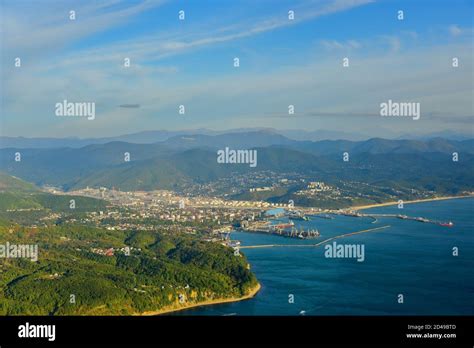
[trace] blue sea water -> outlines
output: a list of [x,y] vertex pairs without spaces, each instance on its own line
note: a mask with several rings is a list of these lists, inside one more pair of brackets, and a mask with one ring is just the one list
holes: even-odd
[[[177,313],[177,315],[300,315],[302,310],[307,315],[474,315],[474,198],[407,204],[401,210],[396,206],[374,208],[363,212],[404,214],[410,216],[420,216],[440,221],[453,221],[454,227],[445,227],[433,224],[389,218],[379,218],[374,224],[372,219],[340,216],[332,220],[313,217],[310,221],[295,221],[296,226],[319,229],[321,236],[315,240],[300,240],[270,235],[236,232],[232,233],[232,239],[240,240],[243,245],[282,244],[312,244],[336,235],[388,225],[391,227],[374,232],[355,235],[335,240],[339,244],[363,244],[365,249],[365,261],[359,262],[350,258],[325,258],[323,246],[306,248],[290,247],[246,249],[242,251],[247,257],[262,287],[261,291],[252,299],[234,303],[196,308]],[[459,256],[453,256],[453,247],[459,248]],[[403,304],[398,303],[398,294],[403,294]],[[294,296],[294,303],[289,303],[290,294]]]

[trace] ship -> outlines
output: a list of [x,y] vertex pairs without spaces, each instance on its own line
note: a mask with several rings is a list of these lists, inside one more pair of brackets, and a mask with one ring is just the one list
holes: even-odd
[[397,215],[397,218],[402,219],[408,219],[408,216],[406,215]]
[[315,238],[320,236],[320,233],[318,229],[312,229],[314,230],[309,230],[308,233],[308,238]]
[[343,215],[351,217],[361,217],[364,215],[358,212],[350,211],[346,211],[342,213],[344,214]]
[[290,220],[296,220],[309,221],[309,218],[303,214],[299,212],[290,212],[288,216]]
[[274,230],[280,230],[289,229],[293,227],[294,227],[294,223],[291,221],[287,222],[289,223],[281,223],[269,226]]
[[320,236],[319,230],[317,229],[306,230],[306,232],[302,227],[298,232],[298,229],[293,227],[289,235],[291,237],[295,237],[301,239],[309,239],[316,238]]

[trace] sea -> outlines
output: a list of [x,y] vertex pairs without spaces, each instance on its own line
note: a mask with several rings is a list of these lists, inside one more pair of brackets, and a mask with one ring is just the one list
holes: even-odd
[[[262,287],[259,293],[252,299],[233,303],[200,307],[178,312],[173,315],[251,316],[256,315],[306,315],[310,316],[327,315],[474,315],[474,198],[457,199],[406,204],[400,210],[397,205],[367,209],[363,213],[386,214],[401,214],[413,217],[423,217],[433,220],[455,223],[452,227],[388,217],[377,217],[376,221],[368,217],[335,216],[331,219],[310,216],[311,221],[294,221],[297,227],[318,229],[321,235],[318,239],[302,240],[272,235],[241,232],[233,232],[230,238],[240,241],[242,246],[278,244],[283,246],[262,248],[242,249]],[[326,244],[364,245],[364,261],[349,257],[327,257],[325,245],[314,247],[297,247],[291,245],[312,244],[335,236],[384,226],[390,226],[386,228],[336,239]]]

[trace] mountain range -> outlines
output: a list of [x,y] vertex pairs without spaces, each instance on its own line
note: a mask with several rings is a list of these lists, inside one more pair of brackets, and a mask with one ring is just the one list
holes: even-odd
[[[360,141],[367,140],[371,137],[357,132],[346,133],[348,132],[325,130],[317,130],[311,131],[294,129],[292,130],[279,130],[271,128],[242,128],[223,131],[218,131],[206,129],[183,130],[175,131],[161,130],[145,131],[117,136],[110,137],[88,138],[67,137],[63,138],[54,138],[48,137],[36,138],[0,136],[0,148],[44,148],[67,147],[78,148],[93,144],[104,144],[116,141],[140,144],[149,144],[157,142],[162,142],[174,138],[182,136],[215,136],[231,134],[241,134],[245,136],[248,133],[257,133],[263,136],[282,136],[290,140],[303,141],[339,140],[343,139],[351,141]],[[401,136],[394,133],[390,139],[401,140],[429,140],[435,138],[443,138],[447,140],[466,140],[474,138],[471,133],[462,133],[447,131],[421,135],[405,134]]]
[[[452,192],[471,189],[474,177],[474,139],[458,141],[441,138],[425,140],[399,140],[375,138],[363,141],[335,140],[311,141],[297,141],[267,130],[261,130],[211,135],[199,134],[176,135],[159,142],[149,144],[115,141],[102,144],[92,144],[80,147],[28,148],[0,148],[0,171],[38,185],[53,185],[67,190],[89,186],[115,187],[124,190],[179,189],[186,185],[207,183],[223,178],[229,178],[234,175],[266,171],[281,173],[298,173],[321,180],[358,180],[370,183],[385,181],[406,183],[413,186],[420,185],[426,188]],[[235,149],[257,149],[258,164],[255,169],[246,164],[224,165],[216,162],[216,151],[227,147]],[[348,152],[349,162],[343,162],[343,152]],[[453,152],[458,153],[459,161],[453,161]],[[21,161],[14,161],[17,153],[21,154]],[[130,157],[130,161],[125,160],[127,153]]]

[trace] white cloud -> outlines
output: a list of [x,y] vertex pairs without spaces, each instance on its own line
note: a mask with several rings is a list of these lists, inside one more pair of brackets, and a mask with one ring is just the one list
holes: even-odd
[[[160,0],[151,1],[147,0],[135,2],[112,0],[104,2],[76,2],[72,3],[57,1],[31,3],[31,7],[23,14],[21,6],[3,6],[2,29],[5,39],[2,43],[3,53],[10,52],[16,55],[26,55],[38,57],[41,53],[45,54],[59,51],[79,40],[117,26],[124,25],[135,16],[154,7],[160,6],[166,1]],[[69,20],[69,10],[76,10],[76,21]]]
[[358,49],[362,47],[362,43],[356,40],[341,41],[335,40],[321,40],[320,42],[323,47],[327,50],[329,51],[338,50],[343,50]]
[[400,51],[401,47],[401,41],[399,37],[397,36],[391,36],[383,35],[379,37],[389,46],[391,53],[396,53]]
[[[150,36],[146,38],[137,40],[135,39],[108,46],[93,53],[105,60],[110,56],[111,52],[123,52],[125,48],[135,56],[144,57],[153,60],[157,60],[199,48],[246,38],[267,32],[298,24],[307,21],[323,16],[347,10],[373,2],[375,0],[332,0],[327,2],[319,8],[301,8],[293,21],[288,20],[285,16],[280,15],[275,17],[264,19],[255,19],[236,25],[216,29],[212,32],[197,33],[193,36],[187,35],[188,39],[176,37],[170,40],[162,37]],[[92,54],[86,53],[87,57]]]
[[448,29],[451,35],[454,36],[458,36],[462,34],[463,32],[463,30],[456,25],[451,25]]
[[[149,74],[131,74],[126,71],[112,75],[95,69],[64,72],[59,76],[39,75],[33,78],[28,74],[13,80],[8,111],[15,115],[22,115],[26,110],[51,123],[48,135],[78,135],[85,136],[124,133],[115,129],[128,129],[128,123],[133,127],[163,128],[163,124],[174,126],[183,122],[182,127],[211,127],[217,122],[221,124],[245,122],[238,115],[255,115],[253,124],[240,124],[240,126],[264,125],[269,121],[264,115],[284,110],[290,104],[296,105],[297,113],[311,112],[315,109],[329,113],[374,114],[380,102],[386,100],[413,100],[422,102],[423,112],[436,112],[454,117],[470,113],[473,83],[465,72],[472,68],[472,54],[469,47],[457,45],[422,49],[402,55],[388,55],[384,54],[352,60],[350,68],[344,69],[336,55],[298,67],[288,67],[275,72],[258,74],[246,73],[235,75],[200,79],[194,82],[176,83],[172,76],[159,78]],[[97,101],[97,119],[90,122],[56,122],[52,111],[54,103],[65,98],[77,101]],[[455,72],[449,64],[452,51],[457,51],[465,64]],[[181,104],[186,104],[187,116],[178,119],[177,108]],[[120,104],[141,104],[139,109],[117,109]],[[361,127],[361,122],[354,124],[349,119],[342,127]],[[317,124],[318,119],[310,119],[307,124],[310,128]],[[32,86],[41,86],[40,94]],[[376,125],[363,123],[365,128]],[[423,123],[426,128],[435,125]],[[284,119],[276,121],[282,123],[289,121]],[[64,81],[71,81],[67,86]]]
[[[472,52],[469,46],[441,46],[432,48],[423,47],[400,56],[401,40],[397,35],[364,39],[324,40],[320,43],[331,51],[322,58],[298,66],[278,68],[271,72],[246,73],[244,69],[238,74],[216,74],[189,80],[177,64],[157,66],[156,60],[201,48],[241,39],[363,4],[369,1],[340,1],[325,2],[323,7],[304,12],[297,8],[295,23],[276,17],[259,21],[248,21],[207,31],[151,33],[147,36],[108,44],[102,47],[90,48],[64,55],[47,53],[47,61],[35,65],[22,67],[21,72],[9,69],[3,85],[8,87],[4,94],[7,129],[11,134],[64,136],[71,135],[88,136],[124,133],[131,129],[160,128],[206,127],[219,123],[223,125],[252,126],[257,123],[246,124],[238,115],[248,115],[248,122],[260,122],[261,127],[270,121],[264,116],[286,108],[289,103],[295,103],[299,111],[319,110],[337,113],[374,113],[373,106],[389,98],[419,99],[423,102],[423,110],[454,114],[466,114],[472,106],[470,96],[473,92],[472,81],[466,71],[472,71]],[[58,122],[52,114],[53,104],[64,98],[76,101],[96,101],[98,106],[96,120],[88,122],[62,120]],[[76,28],[72,40],[92,34],[107,27],[120,24],[116,9],[104,24],[91,22],[91,32]],[[345,49],[359,53],[364,47],[364,56],[352,60],[350,69],[342,69],[338,50]],[[131,6],[118,1],[125,21],[152,5],[145,2]],[[38,35],[39,44],[44,39],[45,44],[63,41],[64,37],[55,38],[47,31]],[[463,65],[455,72],[449,64],[451,52],[457,52]],[[32,120],[28,131],[41,133],[25,134],[25,127],[16,121],[22,117]],[[187,116],[178,119],[176,110],[178,104],[186,104]],[[131,56],[133,66],[127,70],[121,66],[124,56]],[[123,104],[141,104],[139,109],[116,108]],[[309,120],[308,128],[317,125],[318,120]],[[382,45],[389,46],[390,52],[379,50]],[[405,45],[410,35],[401,33]],[[346,127],[362,126],[347,122]],[[16,20],[8,28],[15,28]]]

